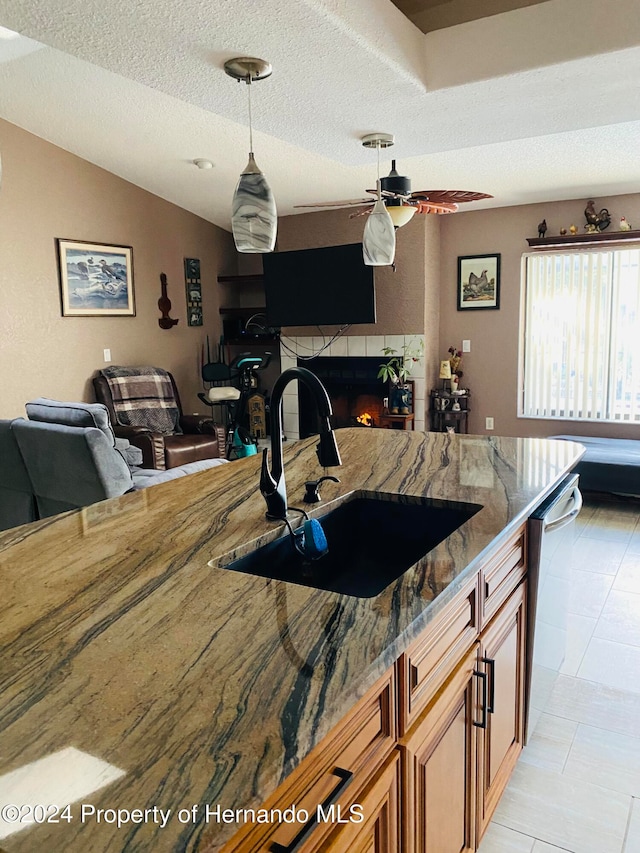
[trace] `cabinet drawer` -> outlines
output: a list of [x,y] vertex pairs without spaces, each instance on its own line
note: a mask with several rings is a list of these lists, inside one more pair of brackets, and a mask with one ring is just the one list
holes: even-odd
[[374,775],[394,748],[397,734],[395,720],[395,676],[392,668],[371,689],[333,730],[311,752],[260,808],[265,809],[287,809],[294,805],[299,815],[302,809],[308,813],[310,819],[306,822],[265,824],[245,824],[223,849],[227,853],[281,853],[293,846],[298,853],[315,850],[327,835],[335,830],[335,823],[318,821],[318,805],[322,805],[327,811],[332,803],[344,814],[355,801],[356,796]]
[[482,625],[486,624],[497,611],[525,576],[527,570],[526,551],[526,529],[524,525],[519,531],[508,539],[480,570],[480,598],[482,617]]
[[478,637],[478,575],[475,575],[427,626],[421,635],[398,660],[399,720],[400,735],[404,734],[433,697],[464,654]]

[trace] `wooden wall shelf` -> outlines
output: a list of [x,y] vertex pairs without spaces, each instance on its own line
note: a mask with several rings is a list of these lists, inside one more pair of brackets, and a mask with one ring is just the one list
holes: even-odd
[[555,236],[540,238],[526,238],[530,247],[545,247],[607,243],[635,241],[640,243],[640,230],[630,230],[632,231],[595,232],[591,233],[587,232],[581,233],[574,235]]
[[219,314],[238,317],[250,317],[255,314],[264,314],[266,310],[265,306],[259,307],[219,307]]
[[243,284],[263,284],[263,274],[255,274],[253,275],[238,275],[218,276],[217,279],[218,283],[229,283],[242,285]]

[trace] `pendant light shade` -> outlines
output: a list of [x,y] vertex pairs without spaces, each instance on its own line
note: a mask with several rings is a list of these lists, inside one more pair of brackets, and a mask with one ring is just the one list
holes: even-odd
[[263,174],[256,163],[253,151],[251,105],[251,82],[263,79],[271,75],[271,67],[269,63],[257,58],[244,57],[230,60],[224,64],[225,72],[237,80],[244,80],[248,87],[249,121],[249,159],[236,187],[232,203],[232,230],[237,251],[241,253],[268,253],[274,251],[277,229],[277,212],[273,194]]
[[363,236],[363,256],[365,265],[372,266],[384,266],[393,264],[396,246],[396,236],[393,222],[381,197],[380,186],[379,179],[377,183],[378,199],[367,219]]
[[232,205],[232,230],[237,251],[243,253],[267,253],[274,251],[277,229],[277,212],[273,194],[264,176],[256,164],[252,151],[246,167],[241,175],[234,194]]

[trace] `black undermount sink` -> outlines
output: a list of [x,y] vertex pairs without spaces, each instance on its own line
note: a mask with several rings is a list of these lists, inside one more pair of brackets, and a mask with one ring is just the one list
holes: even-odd
[[357,597],[369,598],[377,595],[481,509],[481,505],[388,494],[357,494],[353,497],[319,518],[328,542],[328,553],[315,561],[305,562],[295,549],[288,533],[241,558],[227,564],[224,568]]

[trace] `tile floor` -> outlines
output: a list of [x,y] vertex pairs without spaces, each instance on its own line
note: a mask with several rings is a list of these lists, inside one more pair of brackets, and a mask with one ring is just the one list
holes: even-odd
[[573,572],[567,656],[547,707],[521,757],[479,849],[479,853],[640,853],[640,501],[619,503],[587,500],[577,523],[573,557]]

